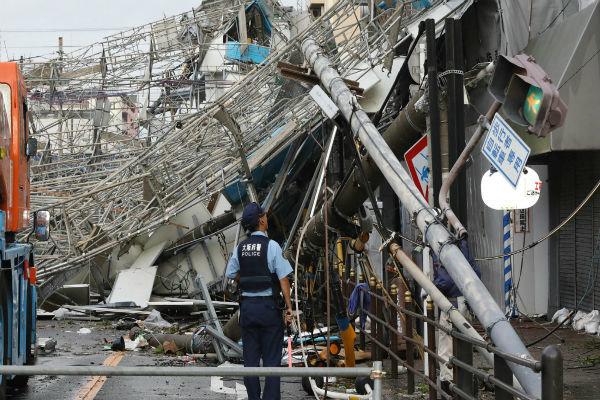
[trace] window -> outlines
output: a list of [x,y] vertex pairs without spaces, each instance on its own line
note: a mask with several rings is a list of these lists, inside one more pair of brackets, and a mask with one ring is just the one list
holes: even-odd
[[322,15],[323,11],[323,4],[317,4],[319,3],[315,4],[311,4],[310,7],[310,12],[312,16],[316,19],[320,17]]
[[4,106],[8,123],[9,132],[13,132],[11,130],[12,123],[11,112],[11,89],[9,85],[4,83],[0,83],[0,94],[2,95],[3,99]]

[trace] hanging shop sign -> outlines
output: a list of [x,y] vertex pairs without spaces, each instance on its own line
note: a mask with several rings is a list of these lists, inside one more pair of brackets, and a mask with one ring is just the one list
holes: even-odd
[[530,232],[530,213],[529,209],[515,209],[513,212],[513,219],[514,223],[513,224],[515,233],[526,233]]
[[516,188],[511,185],[500,172],[494,169],[486,172],[482,178],[481,185],[481,191],[482,199],[487,206],[493,209],[500,210],[527,209],[536,204],[540,197],[542,184],[537,173],[530,167],[525,167],[519,180]]

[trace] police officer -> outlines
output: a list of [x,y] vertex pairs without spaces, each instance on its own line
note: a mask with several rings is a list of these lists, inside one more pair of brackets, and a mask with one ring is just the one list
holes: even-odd
[[[293,271],[291,265],[282,255],[282,248],[275,242],[267,237],[268,222],[265,212],[257,203],[253,202],[246,206],[242,215],[242,227],[252,234],[236,247],[227,265],[226,276],[239,281],[242,292],[240,315],[240,324],[242,332],[244,367],[258,367],[262,356],[264,367],[277,367],[281,365],[282,347],[284,332],[284,319],[277,299],[283,294],[286,308],[285,321],[288,325],[292,318],[292,307],[290,295],[290,284],[287,276]],[[262,400],[277,400],[281,398],[279,377],[266,377]],[[259,377],[243,377],[249,400],[261,400],[261,390]]]

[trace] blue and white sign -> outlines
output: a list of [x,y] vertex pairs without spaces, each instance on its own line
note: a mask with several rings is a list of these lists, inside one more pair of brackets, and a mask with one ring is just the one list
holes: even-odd
[[530,149],[498,113],[496,113],[482,147],[483,153],[486,157],[503,176],[509,181],[512,186],[516,188],[521,174],[530,154]]

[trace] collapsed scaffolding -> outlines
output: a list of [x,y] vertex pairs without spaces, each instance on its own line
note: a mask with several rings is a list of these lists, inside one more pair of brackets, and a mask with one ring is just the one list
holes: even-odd
[[[301,59],[299,44],[308,34],[335,51],[330,59],[342,76],[361,77],[374,66],[391,67],[394,49],[400,42],[398,32],[417,21],[421,12],[408,2],[387,10],[380,10],[374,19],[366,12],[361,16],[359,3],[343,0],[289,41],[283,32],[292,30],[290,13],[275,4],[268,4],[275,21],[271,26],[272,38],[280,48],[264,48],[270,52],[260,65],[227,57],[231,44],[223,44],[223,38],[239,24],[241,10],[258,3],[210,2],[195,10],[107,37],[105,41],[45,61],[29,60],[21,64],[29,91],[32,136],[38,139],[38,154],[31,169],[32,210],[49,209],[53,216],[53,239],[37,260],[42,291],[52,277],[74,270],[91,261],[102,265],[102,257],[115,247],[166,223],[193,202],[205,202],[232,182],[247,179],[246,172],[266,162],[297,138],[309,134],[321,112],[307,94],[307,85],[282,80],[276,68],[278,61],[297,62]],[[205,63],[225,53],[221,66],[222,80],[202,79],[219,66]],[[219,97],[198,99],[200,87],[227,87]],[[245,169],[240,154],[250,155]]]
[[[26,61],[22,66],[30,93],[30,127],[41,146],[31,171],[32,210],[49,209],[54,216],[53,239],[37,258],[42,298],[90,264],[103,266],[114,249],[123,248],[140,237],[150,237],[160,226],[171,225],[184,231],[194,228],[173,220],[196,203],[207,203],[232,184],[243,183],[251,199],[266,196],[255,189],[251,172],[280,154],[300,138],[312,137],[315,127],[321,123],[321,112],[309,95],[310,70],[298,69],[299,81],[284,80],[280,75],[281,63],[298,64],[302,61],[300,46],[309,36],[327,55],[329,65],[343,78],[358,80],[376,67],[392,71],[396,49],[414,35],[425,10],[407,2],[365,10],[361,2],[341,1],[309,25],[275,4],[252,2],[241,4],[229,2],[210,2],[191,12],[123,32],[91,46],[44,62]],[[381,131],[390,126],[398,110],[393,104],[384,113],[377,128]],[[286,171],[282,171],[274,186],[284,185]],[[278,189],[268,195],[271,204],[282,191]],[[440,10],[443,2],[437,1],[431,8]],[[528,389],[536,392],[535,378]],[[468,8],[467,1],[454,6]],[[492,327],[499,321],[489,321]]]

